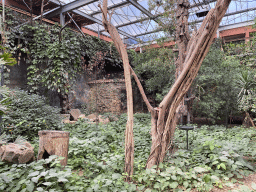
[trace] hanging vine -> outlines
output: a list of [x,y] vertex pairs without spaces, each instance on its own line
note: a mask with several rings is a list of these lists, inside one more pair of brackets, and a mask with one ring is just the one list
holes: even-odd
[[[85,69],[89,73],[93,72],[96,58],[99,53],[104,57],[100,60],[108,60],[108,63],[116,67],[122,68],[122,61],[119,56],[117,50],[111,44],[92,36],[84,36],[67,27],[62,28],[57,24],[53,25],[53,26],[41,21],[39,23],[34,21],[32,26],[30,22],[20,27],[14,27],[31,20],[29,16],[21,17],[19,13],[9,9],[10,14],[9,18],[6,22],[9,34],[8,38],[9,44],[7,45],[11,48],[14,55],[19,60],[21,53],[26,53],[26,63],[28,64],[27,73],[27,87],[30,92],[38,93],[41,88],[45,88],[48,90],[56,91],[58,93],[60,100],[60,105],[62,109],[62,113],[67,113],[69,109],[68,93],[70,92],[72,85],[74,85],[77,74]],[[99,67],[101,71],[104,71],[105,62],[101,62]]]

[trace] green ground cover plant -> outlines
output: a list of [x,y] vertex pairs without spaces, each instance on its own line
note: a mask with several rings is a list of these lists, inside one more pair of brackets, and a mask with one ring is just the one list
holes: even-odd
[[124,182],[125,175],[123,174],[124,162],[124,133],[127,116],[124,114],[120,116],[118,120],[105,125],[101,124],[89,124],[86,120],[81,120],[74,124],[67,124],[62,130],[70,131],[70,137],[68,166],[62,170],[53,156],[48,160],[42,160],[25,165],[10,165],[1,162],[0,175],[0,191],[89,191],[114,191],[118,192],[125,191],[144,191],[148,192],[169,191],[189,191],[195,187],[198,191],[209,191],[214,187],[222,188],[226,186],[231,186],[242,178],[254,172],[256,130],[251,128],[236,127],[227,129],[223,126],[203,126],[194,130],[189,132],[189,151],[186,150],[186,135],[184,131],[177,129],[175,136],[174,145],[175,153],[168,154],[164,162],[159,168],[145,169],[146,161],[150,151],[151,136],[150,135],[150,114],[139,113],[134,115],[135,162],[135,170],[131,182]]
[[25,137],[28,141],[38,136],[38,131],[43,130],[57,130],[61,129],[62,124],[61,123],[61,118],[59,114],[60,109],[51,106],[47,104],[45,98],[35,94],[31,94],[25,91],[19,90],[18,89],[14,90],[7,90],[1,87],[1,89],[5,95],[5,97],[3,97],[8,99],[8,103],[5,105],[7,109],[0,124],[2,128],[2,133],[7,133],[9,140],[14,141],[18,135]]

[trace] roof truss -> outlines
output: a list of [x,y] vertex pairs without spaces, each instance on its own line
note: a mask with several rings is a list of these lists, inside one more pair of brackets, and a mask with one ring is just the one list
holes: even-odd
[[[134,6],[137,9],[147,17],[139,18],[138,18],[132,21],[133,20],[128,20],[128,22],[117,23],[116,27],[119,33],[128,38],[138,41],[137,37],[138,37],[152,33],[154,33],[157,31],[161,31],[161,29],[153,30],[147,30],[143,32],[140,31],[135,35],[128,34],[124,29],[120,30],[121,27],[123,27],[139,23],[148,20],[153,20],[157,23],[161,22],[157,18],[163,14],[154,15],[148,10],[143,7],[137,0],[125,0],[118,3],[112,5],[108,7],[108,10],[112,10],[116,8],[127,7],[130,5]],[[84,6],[89,5],[96,2],[99,2],[99,0],[75,0],[71,2],[66,4],[58,2],[60,1],[58,0],[50,0],[50,1],[58,6],[58,7],[53,10],[55,11],[50,11],[44,14],[46,18],[50,18],[63,15],[64,14],[70,12],[72,12],[87,19],[92,21],[97,24],[102,26],[102,21],[98,18],[98,14],[102,12],[98,10],[94,11],[92,9],[90,14],[83,11],[77,10],[80,8]],[[191,8],[197,7],[201,7],[208,4],[217,1],[215,0],[193,0],[194,3],[191,6]],[[228,13],[224,17],[229,16],[254,10],[256,10],[256,6],[252,8],[246,9]],[[102,29],[100,30],[96,27],[94,31],[99,33],[105,31]],[[190,22],[193,23],[198,23],[202,22],[202,19],[198,19],[194,22]],[[115,2],[115,0],[110,1]]]

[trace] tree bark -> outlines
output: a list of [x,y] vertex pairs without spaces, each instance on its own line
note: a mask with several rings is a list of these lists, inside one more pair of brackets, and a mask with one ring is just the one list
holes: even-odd
[[55,131],[43,130],[45,131],[40,131],[38,132],[39,138],[39,143],[38,160],[41,159],[45,159],[49,157],[51,155],[57,155],[61,157],[62,157],[66,158],[60,161],[61,165],[66,166],[67,164],[68,153],[69,139],[69,132],[61,131]]
[[[182,13],[184,17],[178,17],[181,21],[180,31],[178,33],[181,39],[180,46],[181,51],[177,62],[181,65],[177,67],[184,69],[177,75],[177,79],[167,95],[157,108],[153,108],[149,103],[146,97],[143,89],[136,75],[130,67],[126,50],[124,45],[115,27],[110,23],[111,15],[109,17],[109,21],[107,21],[107,0],[103,0],[103,24],[105,28],[109,33],[117,49],[123,60],[124,65],[126,89],[127,93],[127,98],[128,118],[126,130],[125,149],[125,171],[130,175],[132,175],[133,169],[133,153],[134,149],[133,132],[133,126],[132,91],[130,75],[130,70],[133,75],[145,102],[151,114],[151,128],[152,142],[151,151],[147,163],[147,168],[150,168],[154,165],[158,165],[163,161],[171,139],[173,137],[177,122],[176,116],[178,107],[184,96],[190,87],[197,74],[203,60],[208,52],[219,25],[231,1],[232,0],[218,0],[215,8],[210,11],[204,20],[198,32],[194,31],[190,40],[188,40],[188,34],[182,34],[186,28],[186,22],[187,12]],[[187,9],[187,0],[179,0],[179,5],[183,11]]]
[[242,125],[243,125],[247,128],[251,127],[255,128],[255,125],[249,113],[249,112],[246,111],[245,113],[246,115]]
[[156,125],[152,131],[152,143],[150,155],[147,162],[147,168],[150,168],[154,165],[158,165],[162,162],[164,158],[170,142],[171,138],[173,138],[176,125],[176,111],[182,99],[190,87],[193,81],[197,74],[202,62],[209,50],[211,44],[213,40],[219,25],[231,1],[232,0],[218,0],[215,8],[210,10],[200,27],[199,31],[193,34],[188,44],[186,57],[183,65],[184,67],[181,73],[178,77],[176,81],[169,92],[159,106],[159,112],[158,117],[154,119],[154,123],[157,119]]
[[[188,45],[189,39],[190,39],[188,23],[189,12],[190,4],[188,0],[178,0],[176,12],[176,43],[178,47],[179,53],[178,52],[178,57],[175,63],[176,69],[175,77],[177,81],[177,79],[183,69],[183,67],[186,56]],[[185,103],[183,98],[179,106],[175,117],[177,122],[181,117],[182,119],[184,112],[184,110],[182,113],[181,109],[185,109]]]
[[[131,176],[133,173],[134,149],[133,127],[133,104],[132,87],[131,78],[130,67],[128,57],[124,43],[123,43],[121,38],[116,29],[111,23],[111,18],[112,14],[109,14],[109,20],[107,20],[107,0],[104,0],[103,3],[102,13],[103,13],[102,17],[103,21],[102,21],[106,31],[109,33],[121,57],[123,62],[124,72],[125,82],[127,97],[127,113],[128,117],[127,122],[125,134],[125,172],[128,173],[128,176]],[[131,178],[127,177],[127,181]]]
[[176,43],[178,47],[179,53],[178,52],[178,57],[175,63],[176,69],[176,73],[175,75],[176,79],[177,79],[183,69],[184,62],[186,57],[187,47],[188,49],[188,43],[190,38],[188,25],[189,9],[190,5],[188,0],[178,0],[177,6],[176,17]]

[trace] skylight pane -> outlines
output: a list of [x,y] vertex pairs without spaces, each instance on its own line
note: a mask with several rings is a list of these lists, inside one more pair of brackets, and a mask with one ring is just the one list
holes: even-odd
[[61,2],[63,2],[65,4],[75,1],[76,0],[61,0]]

